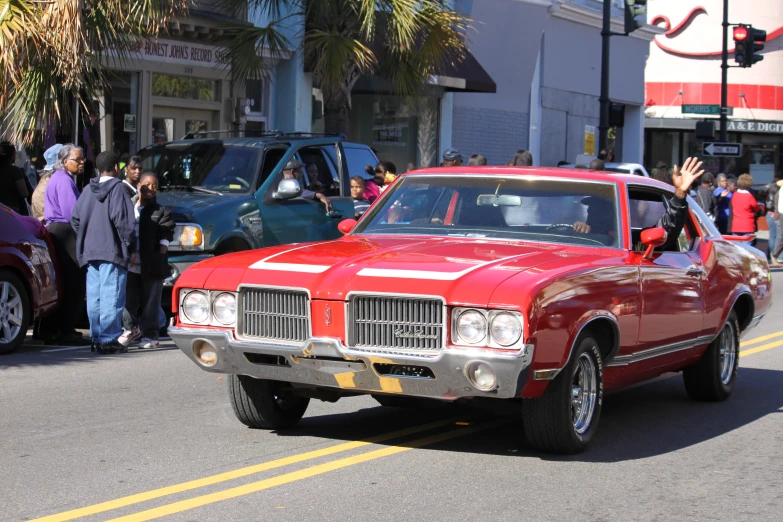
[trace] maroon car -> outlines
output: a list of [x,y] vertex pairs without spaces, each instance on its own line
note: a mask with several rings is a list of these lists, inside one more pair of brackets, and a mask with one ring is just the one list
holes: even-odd
[[28,328],[35,319],[47,315],[56,309],[59,295],[52,241],[43,225],[36,219],[19,215],[0,203],[0,355],[11,353],[23,343]]

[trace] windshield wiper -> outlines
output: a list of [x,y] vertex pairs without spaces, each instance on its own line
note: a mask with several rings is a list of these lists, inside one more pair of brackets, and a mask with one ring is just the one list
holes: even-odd
[[223,194],[217,191],[212,190],[197,186],[191,186],[182,184],[176,185],[166,185],[160,188],[162,191],[169,190],[185,190],[190,192],[197,191],[203,193],[218,195],[222,196]]
[[188,190],[195,191],[196,191],[209,194],[218,195],[222,196],[223,194],[217,191],[197,186],[191,186]]

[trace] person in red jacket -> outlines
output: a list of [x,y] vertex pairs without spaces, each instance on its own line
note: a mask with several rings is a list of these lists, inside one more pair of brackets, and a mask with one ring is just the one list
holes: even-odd
[[[748,174],[742,174],[738,179],[738,189],[733,195],[730,202],[731,216],[731,228],[730,230],[733,235],[747,235],[756,233],[756,216],[761,210],[761,208],[753,195],[749,190],[753,184],[753,178]],[[756,240],[751,241],[751,245],[755,246]]]

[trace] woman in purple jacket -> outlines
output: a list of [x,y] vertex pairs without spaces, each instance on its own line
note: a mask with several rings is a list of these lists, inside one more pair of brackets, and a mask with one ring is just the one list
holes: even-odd
[[61,288],[63,293],[58,311],[50,317],[42,328],[46,344],[85,346],[90,344],[90,340],[78,333],[75,328],[82,315],[85,299],[85,274],[78,262],[76,254],[76,235],[70,223],[72,211],[80,195],[73,177],[84,173],[85,157],[82,149],[74,144],[66,144],[60,149],[54,171],[46,188],[44,198],[44,215],[46,227],[52,238],[60,268],[59,276],[62,282]]

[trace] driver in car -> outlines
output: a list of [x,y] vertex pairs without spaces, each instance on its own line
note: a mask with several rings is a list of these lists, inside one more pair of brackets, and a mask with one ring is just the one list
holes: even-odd
[[[692,183],[704,173],[701,161],[694,157],[689,157],[685,161],[681,170],[675,165],[673,170],[672,181],[675,188],[675,196],[664,201],[665,212],[656,226],[666,229],[667,239],[662,249],[670,248],[676,243],[686,221],[688,205],[686,199]],[[606,234],[610,236],[614,234],[611,207],[608,212],[605,205],[600,204],[606,201],[595,197],[589,197],[582,201],[588,205],[588,216],[586,222],[576,222],[573,226],[575,232],[582,233]]]
[[[293,158],[287,162],[282,171],[283,179],[296,179],[302,187],[303,184],[303,170],[304,164]],[[325,205],[327,213],[332,211],[332,206],[328,197],[323,194],[304,188],[300,197],[307,199],[320,201]]]

